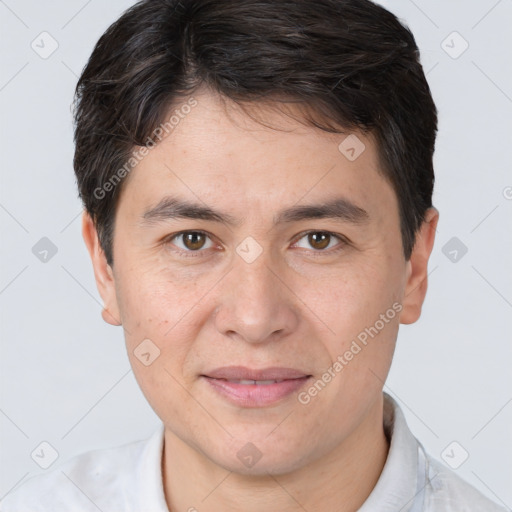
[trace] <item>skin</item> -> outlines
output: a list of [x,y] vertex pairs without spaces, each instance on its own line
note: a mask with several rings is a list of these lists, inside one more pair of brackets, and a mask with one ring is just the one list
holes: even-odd
[[[206,90],[194,95],[199,104],[132,171],[124,184],[117,210],[113,247],[114,267],[107,265],[93,222],[84,212],[82,233],[93,263],[97,286],[105,304],[104,321],[124,327],[127,349],[136,379],[147,399],[166,427],[162,466],[165,495],[170,510],[228,511],[297,510],[357,511],[376,484],[386,460],[388,445],[383,428],[383,384],[389,370],[400,323],[409,325],[419,318],[427,287],[427,263],[433,246],[438,213],[433,207],[427,213],[409,261],[404,260],[396,194],[380,173],[376,146],[371,136],[356,133],[367,149],[354,161],[349,161],[337,148],[348,134],[331,134],[302,124],[260,103],[253,109],[270,127],[264,127],[235,105]],[[251,408],[233,405],[211,389],[200,375],[220,366],[239,365],[257,369],[275,366],[298,368],[318,380],[359,334],[378,320],[396,302],[403,308],[308,404],[299,403],[296,393],[270,406]],[[282,209],[299,204],[321,203],[340,195],[368,212],[368,221],[359,224],[337,219],[309,219],[273,226],[273,217]],[[142,214],[170,193],[230,214],[239,222],[232,226],[208,220],[169,219],[144,225]],[[161,354],[147,367],[133,353],[143,339],[151,339]],[[235,250],[248,235],[257,241],[263,252],[248,264]],[[263,455],[253,467],[244,467],[236,453],[250,441]],[[208,233],[199,251],[176,232],[200,230]],[[303,232],[334,232],[327,249]]]

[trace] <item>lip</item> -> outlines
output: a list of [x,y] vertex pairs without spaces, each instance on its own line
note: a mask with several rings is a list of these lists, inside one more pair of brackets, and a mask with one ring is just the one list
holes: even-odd
[[296,379],[308,376],[307,373],[296,369],[280,367],[271,367],[263,369],[252,369],[242,366],[230,366],[226,367],[222,367],[209,371],[202,376],[216,379],[235,380],[285,380]]
[[[240,407],[263,407],[277,403],[296,392],[308,382],[311,376],[300,370],[276,367],[263,369],[251,369],[239,366],[229,366],[215,369],[201,376],[215,392],[231,403]],[[245,381],[265,381],[275,380],[280,382],[257,384],[241,383],[232,381]]]

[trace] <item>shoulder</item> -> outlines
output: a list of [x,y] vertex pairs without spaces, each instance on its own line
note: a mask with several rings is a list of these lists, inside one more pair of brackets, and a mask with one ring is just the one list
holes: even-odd
[[429,477],[427,485],[427,490],[425,498],[425,512],[506,512],[507,509],[494,503],[454,472],[432,457],[427,456],[429,471]]
[[46,473],[34,476],[9,493],[0,503],[0,512],[62,512],[71,510],[83,512],[114,509],[125,510],[123,503],[129,503],[130,493],[135,491],[137,480],[137,469],[142,459],[145,448],[149,440],[140,440],[112,448],[90,451],[76,456],[58,467]]
[[398,404],[391,396],[385,393],[384,425],[391,439],[389,454],[381,478],[385,485],[381,487],[381,492],[385,495],[399,496],[402,501],[397,501],[398,505],[395,509],[428,512],[507,512],[507,509],[496,504],[446,466],[427,453],[422,445],[412,433]]

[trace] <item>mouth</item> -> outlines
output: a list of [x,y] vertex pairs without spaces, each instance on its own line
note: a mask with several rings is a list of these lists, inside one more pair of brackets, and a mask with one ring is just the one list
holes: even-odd
[[305,385],[313,375],[291,368],[279,368],[253,369],[237,366],[219,368],[208,372],[208,374],[202,374],[201,378],[205,380],[213,391],[229,402],[240,407],[262,407],[274,404],[287,398]]

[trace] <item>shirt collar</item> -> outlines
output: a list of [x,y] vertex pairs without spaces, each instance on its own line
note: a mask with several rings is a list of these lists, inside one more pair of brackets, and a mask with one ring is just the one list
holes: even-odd
[[142,461],[137,470],[137,480],[136,484],[140,490],[137,495],[138,506],[133,508],[133,510],[144,510],[150,512],[169,512],[165,498],[163,483],[162,462],[164,443],[164,425],[162,422],[148,441],[141,459]]
[[388,394],[384,392],[384,430],[390,442],[389,452],[381,475],[376,485],[370,495],[359,510],[359,512],[410,512],[416,505],[415,501],[421,497],[418,493],[418,443],[408,427],[404,416],[396,401]]

